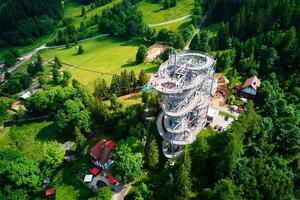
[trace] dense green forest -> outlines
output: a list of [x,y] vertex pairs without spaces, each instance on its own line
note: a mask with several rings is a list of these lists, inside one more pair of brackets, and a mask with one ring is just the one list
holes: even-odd
[[63,15],[62,9],[62,5],[60,0],[51,0],[47,1],[39,0],[31,1],[33,0],[26,0],[22,1],[14,0],[5,0],[1,2],[0,9],[0,19],[1,17],[0,26],[1,38],[7,42],[12,44],[23,45],[29,44],[33,42],[35,38],[36,38],[52,31],[56,24],[56,20],[61,19]]

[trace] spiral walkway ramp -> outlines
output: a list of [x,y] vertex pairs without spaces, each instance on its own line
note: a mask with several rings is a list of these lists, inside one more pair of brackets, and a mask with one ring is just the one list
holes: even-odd
[[183,51],[179,53],[170,55],[168,60],[161,65],[158,71],[158,75],[149,81],[148,85],[157,91],[162,94],[163,101],[162,110],[157,119],[157,128],[159,133],[164,140],[162,147],[164,155],[168,158],[174,158],[183,150],[185,145],[192,143],[196,138],[197,135],[206,124],[206,117],[208,108],[210,104],[210,98],[213,93],[213,75],[216,62],[212,56],[202,52],[187,51]]

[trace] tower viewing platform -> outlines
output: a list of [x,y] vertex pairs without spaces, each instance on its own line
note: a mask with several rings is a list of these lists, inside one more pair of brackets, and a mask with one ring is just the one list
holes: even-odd
[[213,75],[216,62],[213,57],[203,52],[189,51],[182,51],[182,52],[170,55],[168,60],[161,65],[158,71],[158,75],[149,81],[148,86],[162,94],[162,110],[157,119],[157,126],[159,133],[164,140],[163,145],[163,153],[168,158],[174,158],[183,150],[185,145],[192,143],[196,138],[197,135],[206,124],[206,117],[209,105],[210,105],[210,98],[213,92]]

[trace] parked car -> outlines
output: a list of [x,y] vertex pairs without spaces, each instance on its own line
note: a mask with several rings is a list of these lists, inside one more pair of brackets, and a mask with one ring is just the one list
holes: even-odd
[[228,121],[229,117],[227,116],[225,116],[224,119],[226,121]]
[[219,126],[218,129],[218,131],[222,131],[223,127],[221,126]]
[[214,129],[218,129],[219,125],[217,123],[214,127]]

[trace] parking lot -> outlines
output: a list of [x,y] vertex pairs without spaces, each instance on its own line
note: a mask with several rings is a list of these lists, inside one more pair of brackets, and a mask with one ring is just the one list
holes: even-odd
[[214,118],[212,123],[210,124],[213,128],[216,127],[222,127],[222,131],[225,127],[225,129],[229,128],[230,124],[234,121],[234,118],[228,117],[227,116],[227,120],[226,120],[224,115],[220,115],[220,114],[218,115]]

